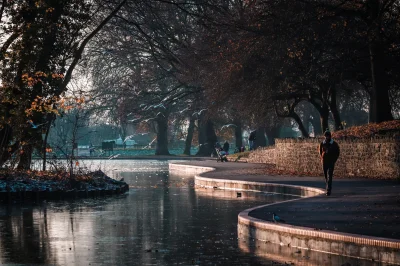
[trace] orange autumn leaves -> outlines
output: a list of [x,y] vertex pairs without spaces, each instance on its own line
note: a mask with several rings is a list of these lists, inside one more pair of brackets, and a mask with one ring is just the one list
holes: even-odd
[[58,100],[58,97],[55,96],[50,98],[45,98],[38,96],[37,96],[33,102],[31,104],[30,108],[26,109],[25,112],[26,116],[29,117],[33,115],[33,112],[46,113],[53,113],[51,112],[58,114],[58,112],[54,105]]
[[81,109],[86,101],[84,96],[76,97],[63,97],[55,96],[47,98],[37,96],[31,104],[30,108],[25,110],[26,116],[29,117],[35,112],[44,113],[54,113],[59,116],[61,110],[62,111],[66,112],[75,108]]
[[75,108],[81,109],[85,103],[86,101],[85,97],[83,96],[72,96],[68,97],[63,97],[58,100],[57,105],[59,109],[64,111],[68,111]]
[[43,73],[45,72],[37,71],[39,72],[36,72],[32,75],[28,75],[30,74],[26,73],[21,76],[22,82],[28,86],[28,87],[32,87],[37,84],[40,83],[43,85],[46,85],[46,81],[47,82],[50,80],[62,80],[64,77],[64,75],[55,73],[49,74]]
[[[33,88],[34,86],[39,85],[43,88],[49,88],[53,86],[57,86],[57,83],[61,82],[64,76],[63,74],[55,73],[45,73],[41,71],[38,71],[33,74],[25,73],[21,76],[21,80],[24,85],[28,88]],[[30,107],[25,110],[26,117],[31,117],[33,114],[33,112],[46,113],[54,113],[58,114],[57,104],[60,100],[60,96],[50,96],[44,97],[37,95],[35,99],[31,102]]]
[[389,131],[394,131],[400,133],[400,120],[394,120],[392,121],[388,121],[380,123],[370,123],[366,125],[350,127],[350,128],[343,130],[332,132],[332,137],[338,139],[346,137],[362,138],[366,138],[374,136],[378,134],[384,134]]

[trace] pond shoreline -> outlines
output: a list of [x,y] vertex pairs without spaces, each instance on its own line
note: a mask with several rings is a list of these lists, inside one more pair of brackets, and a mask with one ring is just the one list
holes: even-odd
[[[74,160],[111,160],[115,159],[120,160],[206,160],[211,158],[209,157],[204,157],[192,155],[188,156],[178,155],[170,154],[172,155],[139,155],[129,156],[123,155],[117,156],[119,154],[111,154],[113,155],[100,157],[98,156],[76,156],[75,155]],[[69,160],[69,158],[61,158],[53,159],[49,158],[48,161],[55,160]],[[42,160],[42,158],[38,157],[36,158],[35,156],[34,160]],[[115,155],[117,157],[111,157]]]
[[55,191],[29,191],[7,192],[0,192],[0,203],[9,202],[7,203],[23,202],[27,201],[32,202],[36,202],[44,200],[62,200],[67,199],[90,198],[94,198],[108,196],[123,194],[129,190],[129,185],[125,185],[115,189],[82,190]]
[[55,172],[23,171],[11,171],[3,170],[0,174],[0,202],[10,203],[32,201],[37,202],[43,200],[57,200],[83,198],[91,198],[122,194],[129,190],[129,185],[122,180],[118,181],[108,176],[101,171],[97,171],[82,175],[76,175],[71,179],[66,172],[59,173]]
[[[89,176],[96,174],[97,171],[82,176],[85,177],[81,180],[76,179],[70,180],[66,172],[61,173],[63,176],[57,180],[52,177],[42,178],[43,174],[38,171],[26,171],[30,173],[9,171],[3,168],[0,172],[0,203],[24,202],[26,201],[35,202],[43,200],[56,200],[100,197],[123,194],[129,190],[128,184],[122,181],[118,181],[108,176],[102,172],[98,173],[102,177],[94,179],[97,184],[90,183],[91,180],[85,179]],[[112,159],[117,160],[189,160],[201,161],[209,158],[194,156],[164,155],[122,156],[115,157],[86,157],[88,156],[75,157],[74,160],[99,160],[112,162]],[[56,160],[63,161],[68,159],[58,159]],[[41,160],[41,158],[36,158],[33,160]]]

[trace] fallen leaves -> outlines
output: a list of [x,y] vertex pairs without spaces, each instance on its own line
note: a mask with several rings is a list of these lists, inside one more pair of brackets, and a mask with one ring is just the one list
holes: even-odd
[[378,123],[371,123],[364,125],[351,127],[347,129],[332,132],[332,137],[336,139],[347,138],[367,138],[382,135],[386,135],[392,133],[396,136],[400,137],[400,120],[394,120]]

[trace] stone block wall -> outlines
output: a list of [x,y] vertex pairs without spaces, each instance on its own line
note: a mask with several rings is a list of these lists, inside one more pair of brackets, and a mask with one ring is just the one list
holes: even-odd
[[247,162],[256,163],[261,163],[274,164],[275,162],[275,148],[274,146],[271,146],[267,147],[260,147],[255,150],[255,151],[250,153],[248,159],[247,157]]
[[[370,139],[337,140],[341,151],[340,156],[335,168],[335,175],[349,177],[353,176],[379,178],[400,178],[400,140],[392,138],[372,138]],[[323,139],[277,139],[274,148],[262,149],[256,150],[249,158],[248,162],[258,162],[275,164],[278,170],[287,170],[292,172],[305,173],[311,175],[322,175],[322,170],[318,150],[319,144]]]

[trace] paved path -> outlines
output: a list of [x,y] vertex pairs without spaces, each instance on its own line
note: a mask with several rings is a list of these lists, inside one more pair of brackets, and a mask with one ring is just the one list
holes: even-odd
[[[252,211],[249,215],[256,218],[271,221],[273,211],[284,219],[288,224],[313,228],[317,230],[329,230],[371,236],[400,239],[400,182],[396,180],[391,181],[387,180],[355,179],[334,178],[332,193],[330,197],[323,195],[292,202],[277,204]],[[218,163],[214,160],[184,162],[183,164],[215,167],[216,171],[201,174],[205,177],[236,180],[275,183],[325,188],[324,177],[269,176],[260,173],[265,166],[261,164],[237,163],[233,162],[223,163]]]

